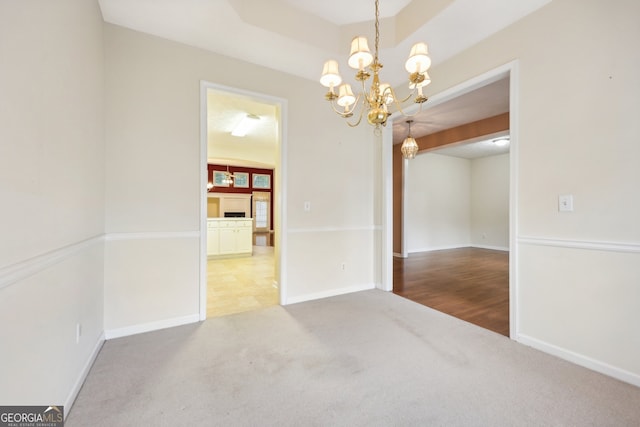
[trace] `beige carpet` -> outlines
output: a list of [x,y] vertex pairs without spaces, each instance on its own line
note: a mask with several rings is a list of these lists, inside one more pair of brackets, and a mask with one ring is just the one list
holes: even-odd
[[67,419],[67,426],[477,426],[640,426],[640,389],[528,348],[502,336],[382,291],[368,291],[284,307],[275,307],[208,320],[202,323],[108,341],[104,346]]

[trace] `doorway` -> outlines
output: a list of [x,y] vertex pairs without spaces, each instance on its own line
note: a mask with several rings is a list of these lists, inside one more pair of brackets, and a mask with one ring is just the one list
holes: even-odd
[[[516,243],[517,229],[517,149],[517,61],[514,61],[432,97],[429,103],[432,108],[501,80],[507,79],[509,83],[507,91],[508,113],[508,131],[510,135],[510,148],[508,156],[509,168],[507,173],[508,187],[508,219],[506,220],[508,229],[508,242],[506,246],[508,263],[507,267],[508,273],[508,336],[512,338],[516,337],[518,333],[517,322],[517,277],[515,273],[515,268],[517,264],[517,247]],[[407,235],[410,231],[402,225],[407,224],[407,216],[413,207],[408,205],[407,182],[406,170],[401,173],[399,191],[397,185],[390,185],[394,190],[387,190],[394,195],[401,194],[403,199],[399,201],[401,208],[400,212],[394,210],[395,218],[401,218],[401,227],[394,227],[394,236],[401,235],[402,239],[399,250],[392,242],[394,254],[407,261],[409,251]],[[412,167],[413,160],[402,160],[403,169]],[[387,179],[394,182],[393,173],[389,173]],[[420,252],[420,249],[411,248],[411,252]],[[393,257],[388,262],[393,263]],[[387,199],[392,200],[390,194]],[[446,249],[444,246],[438,249]]]
[[[279,304],[285,299],[286,291],[281,265],[286,246],[281,233],[284,216],[281,201],[285,198],[283,182],[286,172],[283,160],[286,143],[286,135],[283,124],[286,114],[286,100],[202,81],[201,86],[201,182],[200,309],[200,320]],[[265,215],[263,210],[266,206],[259,202],[261,236],[256,240],[254,193],[258,189],[261,195],[268,192],[269,212]],[[233,130],[247,116],[253,128],[242,136]],[[269,237],[268,243],[262,237],[266,231]]]
[[405,226],[410,252],[407,258],[394,257],[394,293],[421,304],[509,337],[509,161],[508,144],[498,147],[493,141],[502,141],[496,138],[455,146],[455,150],[445,148],[420,154],[412,161],[408,171],[406,188],[408,212]]

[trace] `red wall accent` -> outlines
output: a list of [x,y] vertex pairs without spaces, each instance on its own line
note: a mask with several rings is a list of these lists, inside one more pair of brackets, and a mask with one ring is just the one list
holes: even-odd
[[[270,229],[273,229],[273,216],[275,196],[274,185],[274,170],[270,169],[254,168],[235,166],[229,166],[228,169],[229,173],[242,172],[249,173],[249,188],[235,188],[232,183],[229,187],[214,186],[207,192],[216,193],[229,193],[252,194],[254,191],[267,192],[271,193]],[[253,188],[253,173],[260,174],[266,174],[270,175],[271,187],[270,189],[258,188]],[[213,183],[213,171],[227,171],[227,165],[212,164],[208,164],[208,182]]]
[[[274,171],[270,169],[253,168],[243,167],[229,166],[228,169],[230,173],[241,172],[249,173],[249,188],[236,188],[232,185],[228,187],[223,187],[215,186],[208,192],[225,193],[239,193],[250,194],[254,191],[268,192],[272,193],[272,201],[273,199],[273,187],[274,183],[273,177]],[[271,178],[271,189],[253,188],[252,185],[253,173],[260,174],[268,174]],[[208,164],[208,181],[213,183],[213,170],[227,172],[227,165]]]

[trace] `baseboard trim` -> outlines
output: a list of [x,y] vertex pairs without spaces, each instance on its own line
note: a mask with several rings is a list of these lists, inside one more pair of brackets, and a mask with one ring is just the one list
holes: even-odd
[[523,334],[518,334],[517,341],[523,344],[552,355],[589,369],[611,377],[638,387],[640,387],[640,375],[625,370],[594,359],[589,357],[563,348],[537,339]]
[[479,245],[473,244],[469,246],[473,248],[486,249],[500,251],[504,251],[508,252],[510,248],[506,247],[495,246],[485,245]]
[[443,250],[458,249],[471,247],[471,245],[469,244],[461,244],[459,245],[451,245],[435,247],[422,248],[411,250],[408,251],[408,254],[412,254],[416,253],[427,252]]
[[[459,245],[436,247],[428,248],[416,250],[409,251],[410,254],[416,253],[427,252],[456,249],[473,248],[486,249],[500,251],[509,251],[509,247],[504,247],[484,245],[466,244],[464,245]],[[402,256],[399,253],[398,256]],[[396,255],[394,252],[394,256]]]
[[376,288],[374,284],[363,284],[365,285],[360,285],[342,288],[334,289],[317,293],[309,294],[301,296],[296,297],[288,298],[284,305],[288,305],[295,304],[303,302],[315,300],[357,292],[362,291],[374,289]]
[[121,328],[106,330],[105,335],[106,340],[129,336],[178,326],[199,322],[200,318],[198,313],[195,314],[173,318],[152,322],[134,325]]
[[73,255],[85,249],[103,241],[104,235],[98,235],[75,243],[31,258],[0,269],[0,289],[14,284],[59,263]]
[[374,231],[382,228],[379,226],[365,226],[361,227],[326,227],[304,228],[294,228],[287,230],[287,233],[292,234],[305,233],[328,232],[338,232],[361,231]]
[[65,420],[68,415],[93,365],[105,341],[105,335],[103,332],[98,339],[90,356],[85,363],[81,372],[69,393],[67,398],[64,403],[65,411]]

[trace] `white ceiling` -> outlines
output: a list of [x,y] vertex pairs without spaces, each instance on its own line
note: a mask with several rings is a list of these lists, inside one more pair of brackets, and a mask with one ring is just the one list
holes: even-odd
[[[338,59],[345,81],[353,80],[346,64],[350,39],[355,35],[367,35],[373,50],[374,0],[99,0],[104,20],[108,22],[316,81],[319,79],[324,60]],[[418,41],[427,41],[434,66],[547,4],[549,0],[380,0],[380,60],[385,66],[380,77],[397,87],[407,80],[403,65],[412,44]],[[508,89],[498,84],[427,110],[418,116],[412,130],[415,137],[504,112],[505,93],[508,101]],[[216,115],[215,123],[223,129],[236,119],[231,114],[211,109],[211,114]],[[394,124],[394,141],[402,140],[406,124]],[[327,102],[319,96],[317,102]],[[227,108],[222,103],[218,108]]]
[[488,135],[481,138],[476,138],[472,140],[449,145],[443,148],[439,148],[428,152],[455,157],[470,159],[506,154],[510,151],[510,143],[503,146],[496,145],[494,141],[501,139],[509,138],[509,132],[502,132],[492,135]]
[[[315,0],[283,0],[292,7],[300,9],[324,19],[336,25],[344,25],[372,20],[374,14],[374,4],[372,0],[325,0],[321,1]],[[409,4],[412,0],[398,0],[388,1],[382,0],[382,4],[380,7],[380,17],[385,18],[392,17],[396,15]]]
[[[325,60],[332,58],[340,60],[343,72],[347,71],[346,61],[350,39],[355,35],[367,35],[373,47],[374,0],[113,0],[99,0],[104,20],[111,23],[201,48],[313,80],[318,80]],[[381,45],[380,60],[385,65],[383,79],[396,86],[407,80],[403,65],[412,44],[418,41],[428,42],[434,66],[449,58],[543,6],[551,0],[380,0],[380,12],[383,19],[380,26]]]
[[[421,112],[417,113],[411,126],[412,136],[419,137],[498,115],[509,111],[509,78],[504,78],[484,86],[448,101],[432,106],[427,100]],[[402,121],[395,121],[393,129],[393,144],[402,142],[408,133],[408,125]]]
[[[505,113],[509,111],[509,78],[504,78],[445,102],[432,106],[427,102],[424,110],[418,113],[412,119],[411,130],[412,136],[416,138]],[[497,147],[492,141],[498,137],[508,135],[508,131],[460,142],[437,150],[439,154],[470,159],[502,154],[509,152],[509,145],[502,147]],[[398,121],[393,123],[393,144],[401,143],[408,134],[408,124],[402,121]]]
[[[246,96],[242,96],[225,91],[209,89],[207,95],[208,151],[208,161],[212,163],[263,168],[274,168],[277,145],[277,122],[276,118],[277,110],[274,105]],[[260,118],[248,134],[243,137],[232,136],[231,131],[246,114],[253,114]]]

